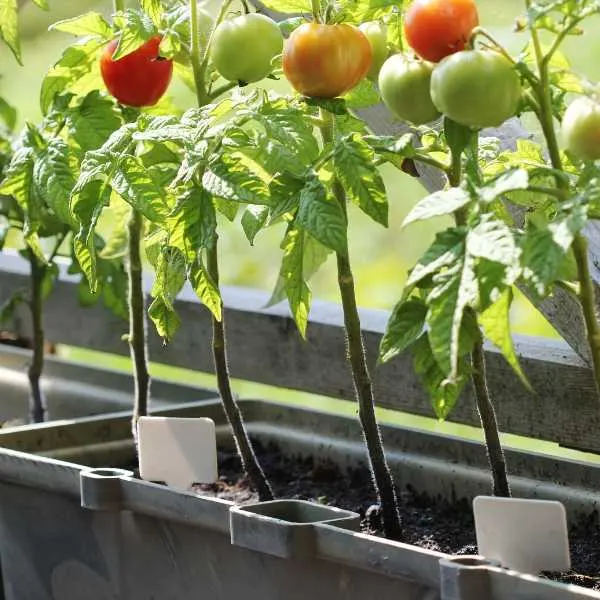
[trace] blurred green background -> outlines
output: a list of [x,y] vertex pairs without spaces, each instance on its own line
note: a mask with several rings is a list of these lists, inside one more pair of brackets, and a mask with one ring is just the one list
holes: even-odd
[[[383,172],[390,199],[390,226],[385,230],[356,211],[351,214],[351,248],[360,306],[390,309],[400,295],[407,270],[430,242],[436,230],[444,225],[444,221],[414,224],[404,231],[400,226],[404,216],[425,192],[417,181],[391,167],[384,167]],[[21,27],[25,67],[19,67],[4,47],[0,51],[0,94],[18,108],[21,121],[39,118],[38,97],[41,78],[45,72],[59,57],[62,49],[71,39],[69,35],[46,31],[49,23],[93,9],[109,14],[112,3],[108,0],[100,2],[91,0],[50,0],[51,12],[42,12],[30,3],[22,10]],[[259,235],[251,252],[238,224],[224,223],[222,227],[222,277],[225,284],[245,285],[270,290],[274,284],[279,266],[279,244],[283,232],[281,228],[274,228]],[[524,43],[524,35],[512,32],[513,24],[523,7],[523,0],[480,0],[481,23],[516,53]],[[584,72],[592,79],[600,77],[600,63],[596,60],[600,46],[597,21],[589,23],[585,36],[569,40],[566,49],[575,69]],[[518,297],[512,315],[515,332],[547,336],[557,335],[540,314],[522,297]],[[312,282],[314,298],[338,300],[334,261],[330,260]],[[177,81],[170,91],[183,107],[193,105],[193,96]],[[286,82],[275,82],[275,86],[283,92],[287,89]],[[210,10],[217,4],[212,0],[206,6]]]

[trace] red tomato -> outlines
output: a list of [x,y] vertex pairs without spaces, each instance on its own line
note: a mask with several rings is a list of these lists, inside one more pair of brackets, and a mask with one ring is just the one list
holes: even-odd
[[372,48],[367,38],[358,28],[348,24],[340,24],[330,25],[314,23],[306,23],[295,29],[285,44],[283,55],[283,70],[287,78],[295,89],[305,96],[320,98],[334,98],[347,92],[358,84],[369,72],[372,60]]
[[110,94],[122,104],[135,107],[151,106],[157,103],[166,91],[172,78],[173,68],[172,60],[162,58],[159,54],[160,37],[156,36],[131,53],[117,60],[111,59],[118,45],[118,40],[110,41],[103,51],[100,60],[100,68],[103,80]]
[[447,56],[464,49],[474,28],[478,26],[479,22],[478,12],[474,0],[415,0],[409,7],[405,16],[404,27],[407,40],[412,49],[420,56],[426,60],[433,62],[438,62]]

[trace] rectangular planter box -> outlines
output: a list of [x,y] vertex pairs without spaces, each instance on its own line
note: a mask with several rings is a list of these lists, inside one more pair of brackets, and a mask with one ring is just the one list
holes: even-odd
[[[129,464],[133,456],[128,413],[83,418],[76,423],[47,424],[0,432],[0,548],[7,600],[156,599],[180,600],[200,597],[207,600],[263,599],[365,600],[567,600],[600,599],[599,593],[493,567],[478,557],[453,557],[357,533],[354,514],[323,507],[260,504],[240,509],[226,501],[196,496],[135,479],[128,473],[93,469],[89,467]],[[383,430],[392,469],[406,483],[428,492],[469,497],[489,490],[484,449],[479,444],[414,430],[385,426]],[[276,441],[285,453],[328,457],[343,467],[365,459],[358,423],[351,418],[257,401],[241,402],[252,435],[265,443]],[[572,514],[589,510],[598,499],[599,470],[581,464],[516,452],[507,453],[516,495],[562,499]],[[160,414],[176,416],[206,416],[215,420],[220,441],[232,444],[218,400],[207,400],[159,409]],[[82,461],[86,466],[55,458]]]

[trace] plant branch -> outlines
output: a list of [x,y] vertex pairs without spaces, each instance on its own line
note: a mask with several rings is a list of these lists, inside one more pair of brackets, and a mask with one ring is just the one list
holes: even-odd
[[143,229],[143,217],[138,211],[132,210],[128,226],[129,239],[127,268],[128,280],[129,333],[128,338],[134,371],[134,406],[132,420],[132,433],[137,448],[137,426],[139,418],[147,414],[150,385],[150,376],[148,371],[147,354],[147,337],[145,311],[145,300],[143,288],[141,252],[140,248]]
[[125,10],[125,0],[113,0],[114,11],[117,12],[124,12]]
[[[394,482],[386,460],[381,433],[378,426],[375,413],[375,403],[372,383],[368,368],[356,298],[354,282],[349,255],[348,245],[346,243],[345,254],[337,253],[338,282],[342,303],[347,342],[347,349],[359,410],[359,417],[368,452],[371,470],[376,491],[381,507],[384,533],[388,538],[399,539],[403,536]],[[321,108],[321,118],[325,124],[321,129],[324,146],[333,142],[333,116],[327,111]],[[347,219],[347,210],[345,193],[338,180],[334,177],[333,188],[335,196]]]
[[[225,317],[221,299],[221,322],[212,315],[212,350],[218,387],[224,411],[231,428],[233,436],[243,468],[251,483],[258,493],[261,501],[273,500],[273,493],[266,477],[257,458],[243,420],[242,412],[232,392],[228,364],[225,328]],[[200,108],[210,100],[205,93],[205,84],[204,80],[206,64],[200,53],[199,46],[192,41],[192,49],[191,58],[195,79],[198,104]],[[216,238],[213,247],[207,250],[207,265],[208,273],[217,288],[219,287],[218,247]],[[196,0],[190,0],[190,12],[192,16],[192,37],[199,38],[194,32],[197,28],[197,17]],[[231,0],[226,0],[222,5],[215,27],[223,19],[226,13]],[[205,59],[208,55],[210,42],[206,50]],[[215,98],[217,90],[211,94]],[[218,151],[218,145],[213,151]],[[227,90],[223,89],[222,94]]]
[[239,84],[236,82],[227,82],[215,88],[210,90],[209,97],[211,101],[216,99],[223,94],[237,86]]
[[[496,415],[487,384],[483,343],[483,338],[479,329],[470,356],[472,368],[471,378],[473,385],[476,404],[484,436],[493,483],[493,492],[494,496],[510,497],[510,490],[504,453],[500,441]],[[448,172],[448,180],[451,187],[460,187],[462,170],[461,157],[460,153],[452,152],[451,160],[452,166]],[[457,226],[466,226],[466,215],[461,210],[455,212],[455,219]],[[472,315],[476,322],[476,316]]]
[[46,272],[46,265],[40,263],[33,251],[29,250],[31,296],[29,302],[32,319],[33,336],[32,343],[33,349],[31,363],[28,370],[28,377],[30,385],[30,396],[29,409],[31,422],[38,423],[44,421],[47,409],[44,395],[40,383],[44,365],[44,356],[45,336],[43,322],[43,285]]

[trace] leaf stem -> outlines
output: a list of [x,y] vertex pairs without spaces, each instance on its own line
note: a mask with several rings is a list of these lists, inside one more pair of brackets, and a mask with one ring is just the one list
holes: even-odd
[[[472,368],[471,378],[473,385],[476,404],[485,440],[487,454],[493,481],[493,492],[494,496],[510,497],[510,490],[504,453],[501,445],[496,415],[487,384],[483,338],[482,333],[478,330],[470,356]],[[460,186],[462,171],[461,157],[460,153],[452,152],[451,160],[452,165],[448,172],[449,186],[454,187]],[[455,213],[456,226],[466,226],[466,215],[460,210]],[[472,315],[475,320],[476,316]]]
[[[222,317],[221,321],[212,316],[212,350],[218,386],[225,414],[231,428],[243,469],[253,486],[258,492],[260,501],[272,500],[274,496],[271,488],[257,458],[244,423],[242,414],[238,404],[232,392],[228,367],[223,304],[220,299]],[[216,239],[213,248],[207,250],[207,264],[208,274],[218,288],[219,284],[218,249]]]
[[40,262],[33,252],[29,250],[31,295],[29,304],[32,318],[33,337],[32,342],[32,359],[28,371],[28,377],[30,385],[30,396],[29,409],[31,422],[38,423],[44,421],[46,413],[46,404],[44,394],[41,388],[40,381],[44,366],[44,354],[45,336],[43,322],[43,284],[46,271],[46,266]]
[[[356,298],[353,275],[350,262],[348,244],[344,254],[337,253],[338,282],[342,303],[347,341],[347,349],[359,410],[359,417],[365,439],[374,485],[381,506],[384,534],[391,539],[399,539],[403,536],[394,482],[386,460],[381,433],[378,426],[375,413],[375,403],[372,383],[368,368]],[[324,124],[321,128],[321,134],[325,145],[332,143],[334,136],[332,114],[321,108],[321,118]],[[337,178],[333,180],[333,189],[336,199],[347,217],[347,210],[345,193]]]
[[132,429],[133,437],[137,448],[137,425],[140,417],[147,414],[150,385],[150,376],[148,371],[147,354],[147,334],[145,312],[145,300],[143,288],[141,253],[140,249],[143,226],[143,217],[138,211],[132,210],[128,225],[128,258],[127,263],[128,285],[129,331],[128,338],[134,373],[134,406],[132,418]]
[[[215,370],[219,392],[226,417],[229,423],[243,468],[251,483],[258,493],[261,501],[273,500],[274,495],[255,453],[243,419],[242,413],[232,392],[228,365],[227,348],[225,330],[225,315],[221,299],[221,321],[212,316],[212,348]],[[211,97],[207,97],[204,78],[206,66],[205,60],[208,55],[211,40],[208,44],[204,61],[201,56],[199,45],[192,40],[192,48],[191,59],[195,80],[198,104],[201,109],[211,98],[216,97],[218,89],[211,93]],[[208,274],[219,289],[218,243],[215,238],[214,247],[207,249],[207,266]],[[197,39],[197,17],[196,0],[190,0],[190,12],[192,20],[192,36]],[[223,19],[230,4],[230,0],[225,0],[221,7],[215,26]],[[221,93],[228,91],[224,88]]]

